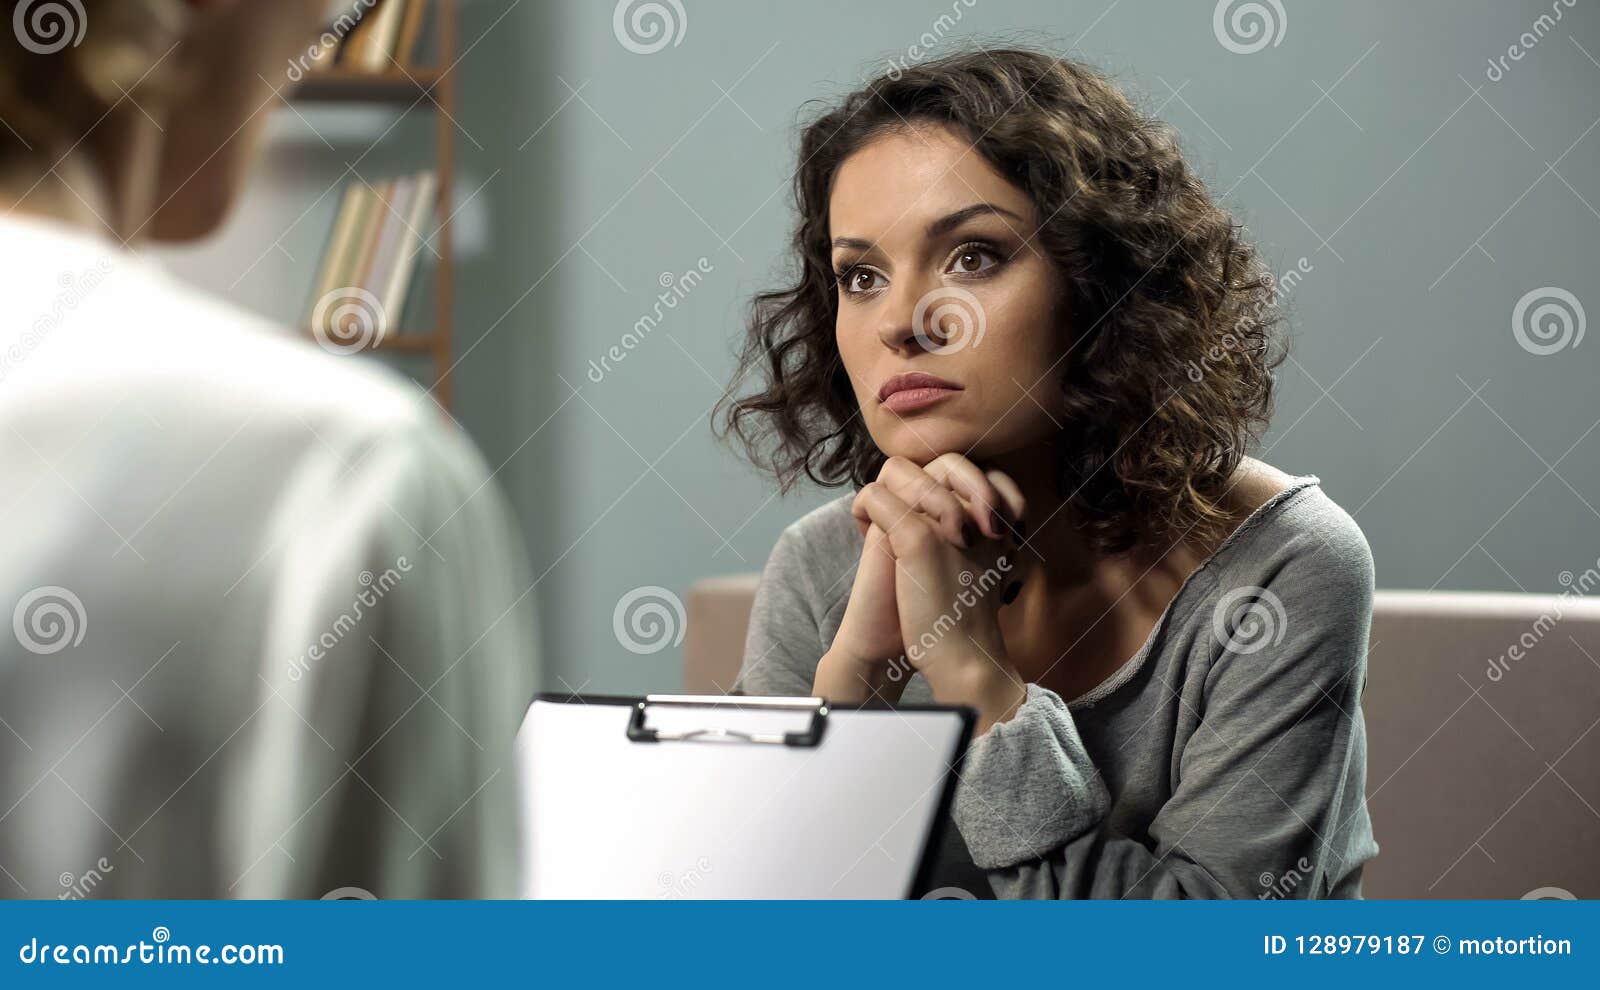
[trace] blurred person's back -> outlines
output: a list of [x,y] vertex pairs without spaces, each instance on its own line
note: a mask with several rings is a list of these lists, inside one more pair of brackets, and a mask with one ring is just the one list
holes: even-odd
[[[12,183],[10,210],[0,204],[0,617],[13,620],[0,640],[0,895],[16,897],[319,897],[343,888],[382,896],[507,896],[515,890],[517,833],[510,761],[516,726],[534,686],[530,584],[512,517],[477,452],[421,392],[360,359],[339,358],[182,286],[123,246],[117,200],[98,203],[107,227],[58,221]],[[233,7],[220,27],[275,58],[317,3]],[[168,121],[165,140],[198,158],[221,149]],[[178,231],[210,229],[216,217],[154,214],[144,222]],[[88,6],[108,22],[158,0]],[[244,156],[223,113],[215,141]]]

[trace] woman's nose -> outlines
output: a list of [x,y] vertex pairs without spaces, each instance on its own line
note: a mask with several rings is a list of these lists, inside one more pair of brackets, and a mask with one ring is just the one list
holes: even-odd
[[918,322],[926,323],[929,317],[928,307],[921,304],[927,293],[936,289],[938,285],[923,285],[917,280],[905,279],[891,286],[888,297],[885,301],[878,330],[878,337],[885,347],[897,353],[910,353],[926,349],[930,338],[930,327],[918,326]]

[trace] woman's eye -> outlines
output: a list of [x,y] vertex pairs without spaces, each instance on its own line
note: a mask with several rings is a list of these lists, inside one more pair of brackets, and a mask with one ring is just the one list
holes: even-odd
[[871,291],[879,287],[878,281],[883,276],[870,269],[858,267],[846,270],[842,275],[840,281],[847,293],[861,293]]
[[999,263],[998,257],[991,251],[983,247],[972,246],[960,250],[953,258],[948,271],[957,274],[976,274],[986,271]]

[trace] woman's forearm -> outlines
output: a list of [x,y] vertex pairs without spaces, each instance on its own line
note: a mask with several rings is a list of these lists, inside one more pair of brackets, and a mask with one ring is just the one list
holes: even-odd
[[[976,734],[981,736],[993,726],[1010,718],[1026,699],[1026,684],[1012,671],[983,656],[961,664],[945,664],[922,671],[938,704],[971,706],[977,713]],[[904,660],[866,661],[837,650],[831,650],[818,662],[812,688],[813,695],[835,702],[850,703],[877,700],[892,704],[899,700],[911,670]],[[904,676],[893,676],[898,669]]]
[[934,686],[934,699],[943,704],[966,704],[976,709],[977,717],[974,732],[976,736],[983,736],[994,726],[1010,719],[1025,701],[1027,692],[1026,684],[1015,676],[998,668],[986,669],[975,668],[964,673],[964,680],[953,686]]
[[942,704],[970,706],[978,712],[974,735],[983,736],[995,725],[1007,721],[1027,698],[1027,685],[1005,659],[1003,647],[997,646],[993,650],[975,651],[967,656],[942,658],[924,667],[921,672],[929,684],[936,701]]
[[836,703],[850,703],[880,700],[889,703],[898,701],[904,687],[906,677],[891,677],[891,667],[896,661],[878,662],[862,660],[831,649],[818,663],[812,690],[814,695]]

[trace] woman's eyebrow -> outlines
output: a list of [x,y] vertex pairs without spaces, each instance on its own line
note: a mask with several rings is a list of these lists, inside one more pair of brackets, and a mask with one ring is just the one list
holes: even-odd
[[[980,202],[957,210],[931,222],[926,229],[927,236],[931,238],[947,234],[974,217],[991,214],[1009,217],[1021,224],[1026,222],[1024,218],[1012,211],[996,204],[985,202]],[[853,237],[837,237],[832,240],[832,247],[836,249],[851,249],[863,252],[872,250],[875,246],[875,242]]]
[[930,223],[927,228],[927,235],[931,238],[947,234],[974,217],[989,214],[995,214],[1010,217],[1020,223],[1026,222],[1022,217],[1012,211],[993,203],[980,202],[955,211]]

